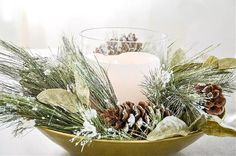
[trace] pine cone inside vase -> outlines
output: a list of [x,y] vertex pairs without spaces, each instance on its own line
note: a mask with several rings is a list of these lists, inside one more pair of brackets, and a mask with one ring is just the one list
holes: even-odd
[[204,110],[207,113],[213,115],[221,116],[224,113],[225,109],[226,99],[223,94],[222,88],[218,85],[214,84],[197,84],[195,87],[195,91],[196,89],[197,93],[204,95],[205,101],[203,102]]
[[[155,112],[157,109],[154,108],[150,103],[146,102],[142,102],[142,101],[137,104],[128,101],[115,108],[111,108],[107,109],[100,114],[103,119],[111,126],[115,129],[117,130],[121,130],[122,129],[126,131],[131,133],[142,134],[142,132],[147,131],[148,131],[147,127],[144,125],[148,125],[151,121],[151,113]],[[165,109],[162,108],[158,110],[160,110],[163,116],[163,117],[172,115],[173,114],[169,111]]]
[[143,43],[139,42],[138,43],[138,39],[134,33],[129,33],[128,35],[124,35],[118,38],[119,37],[114,37],[109,39],[106,43],[101,45],[97,48],[96,48],[94,52],[106,55],[118,55],[122,53],[131,52],[140,52],[143,48]]

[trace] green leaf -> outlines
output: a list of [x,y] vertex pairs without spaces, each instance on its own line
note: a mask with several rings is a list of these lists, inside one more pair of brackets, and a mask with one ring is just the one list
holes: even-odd
[[170,63],[170,67],[173,67],[177,65],[181,64],[181,62],[185,59],[186,55],[185,57],[185,52],[180,48],[177,50],[176,50],[171,59]]
[[188,128],[185,122],[176,117],[172,116],[168,116],[158,123],[154,130],[149,133],[147,137],[147,140],[152,141],[163,139],[176,136],[185,136],[189,134]]
[[186,63],[188,64],[184,64],[175,66],[171,69],[174,73],[177,72],[182,72],[195,69],[201,68],[202,64],[203,63]]
[[208,57],[208,59],[203,63],[202,67],[214,67],[218,68],[218,58],[214,56],[212,56]]
[[221,59],[218,61],[219,67],[219,69],[223,70],[226,69],[232,69],[236,68],[236,58],[223,58],[225,59]]
[[42,103],[48,104],[61,107],[73,113],[74,113],[78,112],[79,108],[79,102],[77,96],[66,90],[62,89],[48,89],[44,91],[42,91],[39,95],[38,93],[37,100],[40,101]]
[[224,124],[222,120],[219,117],[215,116],[210,116],[210,118],[209,116],[205,125],[204,125],[202,129],[205,134],[210,135],[224,137],[228,136],[231,137],[236,137],[236,129],[235,129]]
[[197,119],[189,128],[190,131],[197,130],[197,129],[204,132],[205,134],[215,136],[224,137],[228,136],[231,137],[236,137],[236,129],[233,128],[228,126],[223,123],[223,120],[216,116],[212,116],[208,115],[209,116],[203,115]]
[[217,68],[221,70],[229,69],[233,69],[236,68],[236,58],[228,58],[218,59],[218,58],[214,56],[210,56],[203,64],[202,67],[213,67]]
[[81,79],[79,74],[77,70],[75,70],[74,73],[75,81],[76,89],[76,93],[80,101],[84,104],[89,105],[90,96],[90,92],[88,87],[85,82]]
[[189,127],[189,130],[190,132],[197,131],[201,130],[204,125],[206,124],[207,120],[206,116],[203,114],[197,118]]

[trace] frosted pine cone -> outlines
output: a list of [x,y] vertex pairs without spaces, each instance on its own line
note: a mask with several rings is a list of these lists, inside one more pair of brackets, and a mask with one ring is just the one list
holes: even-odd
[[[116,108],[110,108],[105,110],[105,111],[100,114],[108,124],[117,130],[121,130],[122,129],[131,133],[135,131],[136,133],[144,131],[147,129],[145,125],[148,125],[151,121],[151,116],[150,118],[151,112],[157,111],[151,105],[151,104],[146,102],[142,102],[142,101],[137,104],[128,101],[120,105]],[[168,116],[172,114],[171,112],[162,108],[160,110],[163,116]]]
[[203,103],[204,109],[205,112],[209,114],[214,115],[220,116],[224,113],[225,109],[224,107],[226,103],[226,100],[222,92],[222,88],[218,85],[214,84],[207,84],[201,85],[199,84],[195,86],[195,89],[199,94],[203,94],[205,98],[205,102]]

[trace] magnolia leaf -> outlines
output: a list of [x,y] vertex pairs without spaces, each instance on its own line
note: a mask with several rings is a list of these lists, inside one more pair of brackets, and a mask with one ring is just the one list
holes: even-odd
[[225,70],[223,69],[231,69],[236,68],[236,58],[223,58],[225,59],[221,59],[218,61],[219,69]]
[[42,102],[43,103],[52,105],[61,107],[73,113],[74,113],[78,112],[79,108],[78,103],[79,102],[77,96],[72,93],[67,91],[68,90],[60,89],[48,89],[39,93],[37,97],[38,101]]
[[188,128],[185,122],[176,117],[172,116],[167,116],[169,117],[166,117],[161,121],[157,124],[156,128],[149,133],[147,137],[147,140],[152,141],[163,139],[176,136],[185,136],[189,134]]
[[203,115],[197,119],[189,128],[190,131],[197,130],[203,131],[205,134],[210,135],[223,137],[228,136],[232,137],[236,137],[236,129],[233,128],[228,126],[223,123],[223,120],[216,116],[210,116]]
[[224,137],[228,136],[231,137],[236,137],[236,129],[233,128],[224,124],[223,122],[219,117],[215,116],[211,116],[209,117],[208,118],[206,123],[203,127],[202,130],[205,134],[210,135]]
[[212,56],[208,57],[208,59],[203,63],[202,67],[210,67],[208,66],[212,67],[216,67],[217,69],[218,65],[218,58],[214,56]]
[[74,73],[75,81],[76,89],[76,93],[80,101],[84,104],[89,105],[89,101],[90,93],[89,89],[84,81],[81,79],[79,74],[77,70],[76,69]]
[[185,63],[187,64],[178,65],[171,68],[173,69],[171,69],[173,72],[186,71],[194,69],[197,69],[202,67],[202,63]]
[[170,62],[170,66],[173,67],[180,64],[185,58],[186,56],[185,57],[185,52],[180,48],[177,50],[176,50],[172,57]]
[[204,125],[206,124],[207,120],[206,116],[203,114],[197,118],[189,127],[189,130],[190,132],[197,131],[201,130]]

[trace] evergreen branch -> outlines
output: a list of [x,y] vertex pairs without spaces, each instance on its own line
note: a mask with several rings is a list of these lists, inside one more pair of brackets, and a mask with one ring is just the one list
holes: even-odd
[[[80,114],[72,114],[59,107],[43,104],[36,100],[28,99],[27,96],[35,97],[42,91],[46,89],[55,88],[70,89],[74,94],[75,90],[74,85],[75,84],[74,71],[76,62],[81,65],[75,67],[84,75],[81,76],[89,87],[91,94],[90,101],[100,109],[108,108],[110,102],[111,105],[116,105],[117,99],[106,72],[99,64],[95,67],[90,66],[73,40],[71,41],[64,37],[63,40],[63,44],[60,48],[60,50],[56,59],[58,61],[56,65],[52,64],[45,58],[38,56],[36,57],[24,49],[7,42],[0,40],[0,46],[4,48],[6,51],[0,51],[0,61],[0,71],[3,76],[11,77],[11,79],[19,83],[13,84],[2,81],[0,84],[1,90],[1,100],[0,98],[1,109],[0,114],[2,123],[10,125],[16,125],[17,127],[15,132],[21,132],[25,129],[21,128],[22,123],[21,119],[31,120],[35,120],[37,126],[43,127],[65,132],[70,133],[77,128],[77,130],[82,126],[83,122],[82,118]],[[99,129],[104,131],[104,126],[107,126],[102,124],[103,120],[99,120],[94,123]],[[5,111],[8,107],[8,103],[18,108]],[[32,110],[37,106],[37,111]],[[24,93],[24,97],[18,96]],[[13,93],[17,95],[10,95]]]
[[[236,89],[236,75],[234,70],[230,69],[218,69],[217,67],[210,64],[207,66],[203,66],[203,63],[196,63],[193,61],[200,57],[196,55],[191,61],[179,60],[174,61],[181,63],[171,67],[171,65],[167,65],[168,69],[157,69],[151,72],[145,76],[145,80],[142,84],[143,90],[143,94],[153,103],[160,106],[163,106],[171,110],[174,114],[176,116],[184,120],[187,124],[191,124],[202,112],[201,105],[198,104],[205,99],[194,91],[194,86],[199,83],[208,84],[217,84],[221,86],[224,92],[229,93],[233,93]],[[171,77],[167,84],[163,85],[163,76],[161,75],[162,71],[171,73]],[[211,46],[204,50],[198,55],[201,55],[213,47]],[[180,57],[179,57],[179,59],[185,59]]]
[[80,78],[85,82],[89,89],[90,93],[90,100],[93,106],[100,110],[105,109],[109,107],[109,104],[116,107],[117,103],[117,98],[114,92],[113,88],[105,70],[101,67],[99,63],[97,61],[97,65],[93,65],[89,64],[81,51],[76,47],[74,42],[69,40],[68,39],[64,37],[63,39],[64,47],[68,52],[73,53],[77,53],[78,57],[75,59],[77,59],[75,69],[78,73]]
[[44,127],[55,130],[72,134],[74,130],[79,129],[81,128],[83,124],[83,120],[81,115],[77,113],[70,113],[59,107],[57,107],[50,105],[41,103],[31,98],[23,97],[16,95],[4,94],[0,94],[0,123],[5,126],[10,125],[10,126],[15,125],[16,127],[15,131],[17,135],[19,131],[20,133],[24,130],[22,126],[22,119],[27,120],[34,120],[35,122],[35,126],[38,127]]
[[[56,66],[49,63],[45,58],[38,56],[36,57],[34,56],[24,49],[8,42],[0,40],[0,46],[4,48],[8,52],[0,52],[0,60],[5,60],[0,62],[0,74],[6,75],[19,82],[22,86],[23,91],[31,96],[35,96],[45,89],[54,88],[61,88],[66,89],[69,84],[74,82],[73,72],[68,65],[69,60],[65,60],[68,62],[60,62]],[[49,71],[49,73],[45,75],[45,71]]]

